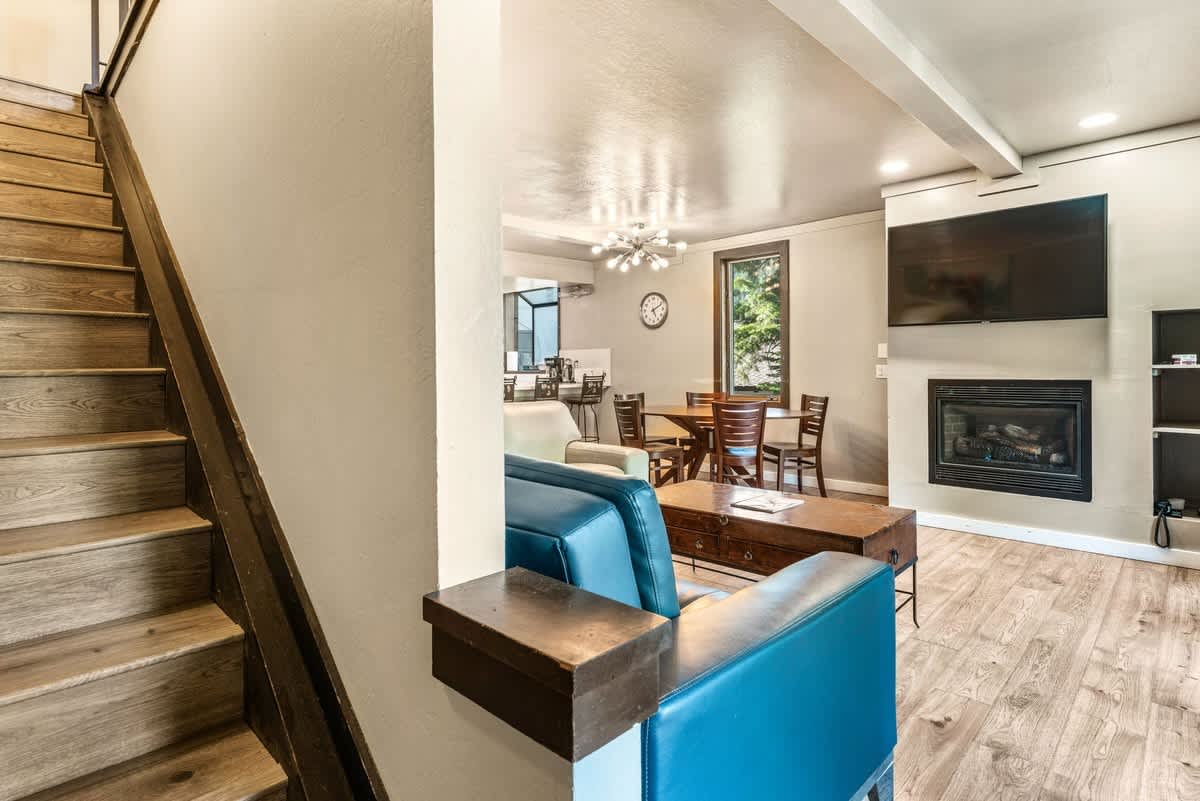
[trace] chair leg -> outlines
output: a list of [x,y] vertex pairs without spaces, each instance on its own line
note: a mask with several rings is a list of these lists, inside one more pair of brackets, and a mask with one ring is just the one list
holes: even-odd
[[776,481],[776,491],[782,491],[784,487],[784,477],[786,466],[786,460],[784,454],[781,452],[777,462]]
[[823,466],[820,454],[817,455],[816,462],[816,467],[818,487],[821,497],[827,497],[827,495],[823,473]]

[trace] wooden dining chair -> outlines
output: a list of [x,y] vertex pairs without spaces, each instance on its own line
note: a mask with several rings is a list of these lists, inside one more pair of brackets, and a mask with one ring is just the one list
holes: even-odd
[[559,382],[551,377],[541,376],[535,377],[534,400],[557,400],[559,392]]
[[515,401],[516,376],[506,377],[503,378],[504,393],[503,396],[505,404]]
[[[644,441],[648,443],[663,443],[673,445],[681,445],[686,446],[691,444],[691,438],[686,437],[682,438],[671,435],[651,435],[645,433]],[[614,401],[619,400],[637,400],[641,405],[643,411],[641,417],[643,431],[646,433],[645,392],[638,392],[636,393],[626,393],[614,395]]]
[[637,397],[630,399],[614,399],[614,408],[620,442],[622,446],[645,450],[649,457],[651,481],[657,488],[673,480],[678,483],[683,480],[684,470],[684,449],[674,444],[646,441],[641,402]]
[[763,441],[767,405],[765,401],[745,402],[716,401],[712,404],[714,428],[714,453],[717,482],[735,484],[739,482],[762,489],[764,460]]
[[[686,396],[686,405],[691,407],[711,405],[712,403],[725,400],[725,392],[695,392],[687,391]],[[697,426],[708,434],[707,448],[710,454],[709,463],[709,480],[716,481],[716,469],[715,460],[712,455],[714,444],[712,434],[713,428],[711,424],[702,423]]]
[[[783,490],[787,466],[793,462],[796,467],[798,492],[803,492],[802,473],[807,466],[816,469],[819,493],[823,497],[827,497],[823,472],[822,451],[823,434],[829,405],[829,396],[815,396],[804,394],[801,401],[801,411],[812,412],[814,416],[801,419],[796,442],[768,442],[763,445],[766,460],[776,465],[776,490]],[[806,435],[812,437],[814,441],[806,446],[804,439]]]
[[[581,431],[581,440],[586,441],[599,442],[599,427],[598,410],[603,398],[606,374],[596,375],[584,375],[580,395],[576,397],[564,398],[564,402],[568,405],[576,419]],[[590,409],[592,421],[591,432],[589,435],[588,416]]]

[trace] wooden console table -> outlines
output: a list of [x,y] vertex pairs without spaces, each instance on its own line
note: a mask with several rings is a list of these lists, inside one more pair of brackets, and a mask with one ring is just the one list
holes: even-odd
[[[897,608],[897,612],[911,601],[914,625],[917,621],[916,598],[917,538],[914,510],[701,481],[688,481],[656,489],[673,553],[766,576],[819,552],[832,551],[852,553],[892,564],[896,575],[912,569],[912,590],[896,590],[907,597]],[[803,500],[802,505],[773,514],[737,508],[733,504],[764,493]]]

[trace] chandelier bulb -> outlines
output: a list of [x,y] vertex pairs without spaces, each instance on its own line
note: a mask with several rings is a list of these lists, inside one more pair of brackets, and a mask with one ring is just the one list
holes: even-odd
[[681,253],[687,249],[687,243],[682,241],[675,243],[674,246],[677,252]]
[[633,259],[632,259],[634,266],[639,266],[642,260],[641,252],[640,250],[634,253]]
[[597,244],[597,245],[592,246],[591,251],[593,255],[598,255],[606,248],[602,245]]
[[620,257],[618,256],[609,259],[606,264],[607,268],[611,270],[617,266],[618,261],[620,261]]
[[629,271],[629,261],[627,260],[621,264],[620,268],[620,272],[624,273]]

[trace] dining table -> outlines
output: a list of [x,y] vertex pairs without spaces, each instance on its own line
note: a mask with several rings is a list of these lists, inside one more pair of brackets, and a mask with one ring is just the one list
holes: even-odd
[[[698,475],[705,457],[711,452],[709,445],[710,433],[713,427],[713,413],[711,404],[694,405],[648,404],[643,409],[643,415],[661,417],[686,431],[692,441],[685,454],[688,480],[694,480]],[[768,406],[766,410],[766,421],[781,420],[804,420],[817,417],[820,413],[811,411]]]

